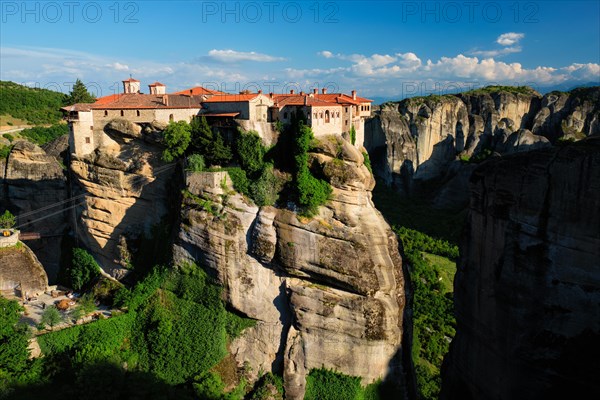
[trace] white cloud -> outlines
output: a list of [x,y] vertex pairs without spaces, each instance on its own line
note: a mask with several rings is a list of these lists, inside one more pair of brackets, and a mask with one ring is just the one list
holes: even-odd
[[481,50],[473,51],[469,54],[485,57],[483,58],[492,58],[501,56],[509,54],[518,53],[522,51],[522,48],[519,46],[512,47],[505,47],[500,49],[494,50]]
[[496,42],[501,45],[504,46],[512,46],[517,43],[526,36],[522,33],[508,32],[510,33],[505,33],[500,35],[497,39]]
[[254,52],[242,52],[229,49],[225,50],[221,50],[213,49],[208,52],[208,57],[214,60],[226,63],[233,63],[243,61],[266,62],[285,61],[285,58],[272,56],[270,55]]
[[111,64],[107,64],[106,67],[111,68],[117,71],[129,71],[129,66],[118,62],[115,62]]
[[326,58],[331,58],[333,57],[333,53],[329,51],[322,51],[318,53],[317,54],[322,56]]

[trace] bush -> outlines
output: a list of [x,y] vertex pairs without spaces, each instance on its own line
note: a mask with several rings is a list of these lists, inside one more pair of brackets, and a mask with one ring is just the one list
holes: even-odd
[[0,229],[11,229],[15,226],[16,222],[15,216],[9,211],[7,210],[3,213],[5,214],[0,215]]
[[273,166],[272,164],[267,164],[262,171],[259,177],[250,187],[250,196],[255,203],[259,206],[273,206],[278,199],[279,193],[282,187],[281,181],[275,176]]
[[0,159],[7,159],[10,154],[12,147],[13,146],[8,146],[0,145]]
[[191,142],[191,127],[186,121],[179,121],[177,122],[170,122],[163,132],[163,137],[166,148],[163,152],[162,157],[163,161],[167,162],[171,162],[184,154]]
[[306,379],[306,389],[305,400],[362,400],[363,391],[360,378],[349,376],[330,370],[323,368],[318,369],[312,369]]
[[373,174],[372,166],[371,163],[369,155],[367,152],[363,152],[364,162],[365,167],[368,169],[371,174]]
[[237,155],[241,166],[250,177],[257,176],[263,170],[264,164],[264,156],[266,153],[266,149],[263,145],[262,141],[257,132],[253,131],[241,132],[237,139],[236,148]]
[[354,125],[352,125],[350,130],[350,134],[351,144],[354,145],[355,145],[356,139],[356,131]]
[[51,329],[62,321],[63,317],[57,308],[52,306],[46,308],[43,312],[41,316],[41,326],[50,326]]
[[69,272],[70,285],[76,290],[79,290],[90,282],[100,274],[100,268],[93,257],[86,250],[79,248],[74,248],[72,262]]
[[250,400],[282,400],[284,397],[284,392],[283,381],[281,377],[270,372],[261,377],[258,382],[257,382],[250,398]]
[[229,167],[224,169],[228,172],[233,184],[233,186],[236,191],[245,195],[250,195],[250,182],[248,179],[245,171],[238,167]]
[[8,133],[4,134],[3,133],[3,137],[8,140],[8,141],[12,143],[14,140],[14,136]]
[[204,158],[199,154],[193,154],[188,157],[187,162],[187,166],[186,170],[192,172],[201,172],[205,169],[205,165]]
[[56,124],[49,127],[36,127],[23,130],[19,132],[21,136],[27,138],[32,142],[37,144],[41,146],[54,140],[61,136],[65,135],[69,133],[68,125],[64,124]]

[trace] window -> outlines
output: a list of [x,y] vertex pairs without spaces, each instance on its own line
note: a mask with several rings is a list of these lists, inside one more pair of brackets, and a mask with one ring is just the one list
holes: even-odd
[[91,142],[90,137],[86,137],[85,139],[85,143],[88,144],[92,143]]
[[348,120],[346,120],[345,123],[346,126],[348,126]]
[[329,123],[330,121],[330,114],[329,110],[326,110],[325,113],[325,123]]
[[121,110],[120,113],[121,116],[124,116],[124,110]]
[[174,114],[170,114],[169,117],[169,121],[172,122],[174,121]]
[[348,110],[348,107],[345,107],[345,111],[347,114]]
[[104,112],[104,116],[108,116],[108,112],[106,109]]
[[140,117],[140,112],[138,109],[136,112],[137,117]]
[[90,130],[93,130],[93,126],[90,126]]

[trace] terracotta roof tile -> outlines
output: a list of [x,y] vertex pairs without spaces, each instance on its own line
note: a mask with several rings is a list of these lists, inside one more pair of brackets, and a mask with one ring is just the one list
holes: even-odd
[[141,81],[131,78],[127,79],[122,81],[123,82],[139,82]]
[[[171,108],[201,108],[202,96],[197,96],[175,95],[174,94],[166,95],[134,94],[120,94],[115,97],[112,102],[107,100],[100,103],[97,102],[92,105],[91,109],[148,109]],[[166,105],[163,97],[167,97]]]
[[192,88],[180,91],[174,93],[172,94],[199,95],[219,95],[224,94],[226,93],[215,90],[208,89],[200,86],[197,86]]
[[223,94],[215,95],[203,101],[206,103],[219,102],[245,102],[250,101],[254,99],[261,94],[255,93],[249,94]]
[[159,82],[154,82],[154,83],[147,85],[151,87],[162,86],[167,86]]

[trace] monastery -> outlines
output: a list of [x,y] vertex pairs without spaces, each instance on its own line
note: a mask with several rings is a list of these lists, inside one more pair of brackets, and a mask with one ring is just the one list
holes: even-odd
[[69,123],[71,152],[79,156],[87,155],[111,140],[103,129],[109,121],[121,118],[137,124],[164,123],[183,120],[189,122],[192,118],[204,115],[212,122],[216,120],[232,120],[245,125],[257,123],[290,123],[293,113],[300,111],[307,117],[307,123],[312,129],[315,136],[339,134],[350,131],[353,125],[356,132],[356,146],[361,147],[364,142],[364,120],[371,115],[371,100],[357,96],[356,91],[352,91],[351,95],[340,93],[329,93],[323,88],[320,93],[316,88],[310,93],[290,91],[286,94],[264,94],[260,90],[256,93],[243,92],[239,94],[230,94],[198,87],[167,94],[165,85],[157,81],[148,85],[149,94],[141,94],[139,80],[130,78],[123,81],[123,93],[101,97],[94,103],[81,103],[62,108]]

